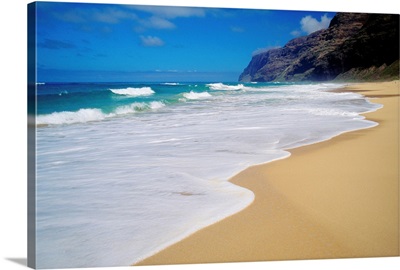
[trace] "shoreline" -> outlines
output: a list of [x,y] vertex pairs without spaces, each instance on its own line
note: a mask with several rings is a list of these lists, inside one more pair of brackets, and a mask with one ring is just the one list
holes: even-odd
[[361,93],[371,100],[378,98],[378,103],[384,105],[382,109],[364,114],[366,119],[379,123],[376,127],[347,132],[325,141],[289,150],[291,154],[289,158],[251,167],[241,172],[229,181],[250,190],[255,194],[254,202],[241,211],[218,222],[200,230],[181,241],[134,265],[180,264],[191,263],[257,261],[302,259],[399,256],[398,166],[399,80],[391,82],[363,83],[352,84],[336,92],[348,91]]

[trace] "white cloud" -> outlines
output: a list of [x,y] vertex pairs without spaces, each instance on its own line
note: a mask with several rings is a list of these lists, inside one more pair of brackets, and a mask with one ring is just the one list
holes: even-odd
[[76,8],[77,9],[66,10],[58,12],[54,12],[52,15],[61,20],[72,23],[79,23],[77,24],[92,22],[98,22],[110,24],[116,24],[123,20],[137,20],[137,16],[129,10],[125,10],[118,8],[95,8],[88,10],[84,10]]
[[183,7],[154,6],[125,6],[131,9],[142,11],[150,14],[151,16],[146,18],[138,19],[139,25],[133,29],[137,32],[143,32],[150,28],[157,29],[172,29],[177,27],[171,20],[180,17],[205,17],[205,10],[201,8]]
[[153,36],[140,36],[141,41],[143,46],[150,47],[157,47],[162,46],[164,45],[164,41],[157,37]]
[[281,47],[279,46],[270,46],[263,48],[259,48],[252,52],[252,56],[258,55],[259,54],[264,53],[272,49],[276,49]]
[[321,16],[321,20],[319,21],[311,16],[306,16],[302,18],[300,22],[301,26],[301,30],[306,33],[309,34],[319,30],[328,28],[330,22],[332,18],[328,17],[325,13],[325,15]]
[[135,14],[118,9],[114,8],[107,8],[109,9],[99,10],[93,13],[93,20],[100,22],[112,24],[116,24],[125,19],[131,20],[135,20],[138,18]]
[[146,28],[165,29],[172,29],[176,27],[173,23],[163,18],[157,17],[158,16],[153,16],[145,20],[141,20],[140,22],[142,26]]
[[299,37],[301,34],[301,32],[297,30],[295,30],[290,33],[290,34],[295,37]]
[[151,6],[131,6],[131,8],[138,10],[144,11],[150,13],[159,17],[167,18],[171,19],[179,17],[204,17],[205,15],[205,10],[201,8],[187,7],[183,7]]

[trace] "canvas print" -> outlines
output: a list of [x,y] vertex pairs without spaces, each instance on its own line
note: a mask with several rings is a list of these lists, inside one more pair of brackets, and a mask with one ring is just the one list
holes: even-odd
[[272,10],[47,2],[35,2],[28,5],[28,148],[29,152],[28,197],[28,265],[37,269],[264,261],[303,259],[399,256],[399,14],[389,14]]

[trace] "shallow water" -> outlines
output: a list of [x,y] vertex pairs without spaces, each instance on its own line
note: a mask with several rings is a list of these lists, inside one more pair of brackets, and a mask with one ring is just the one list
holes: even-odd
[[42,125],[37,130],[37,267],[42,268],[111,266],[130,265],[183,238],[197,230],[239,211],[251,203],[254,197],[252,192],[227,182],[231,177],[249,166],[288,157],[287,149],[322,141],[347,131],[372,127],[377,123],[365,120],[361,113],[376,110],[380,105],[370,103],[360,95],[353,93],[336,93],[328,91],[342,86],[338,84],[248,84],[198,83],[126,84],[50,84],[38,85],[38,109],[37,124]]

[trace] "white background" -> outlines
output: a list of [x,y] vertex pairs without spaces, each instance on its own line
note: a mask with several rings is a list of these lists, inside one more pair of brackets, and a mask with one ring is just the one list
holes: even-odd
[[[0,44],[1,48],[0,53],[1,70],[0,75],[0,95],[1,139],[0,192],[1,206],[0,217],[0,269],[12,270],[17,269],[26,269],[27,230],[26,205],[27,184],[26,123],[26,80],[27,76],[26,67],[27,52],[26,39],[26,5],[31,1],[21,0],[3,1],[0,11]],[[400,6],[397,1],[389,0],[360,1],[336,0],[332,1],[296,0],[263,1],[249,0],[245,1],[231,0],[227,1],[215,0],[146,0],[119,0],[115,3],[128,4],[142,4],[225,7],[303,10],[326,11],[372,12],[377,13],[392,13],[399,14]],[[190,270],[205,269],[253,269],[341,269],[345,268],[360,269],[400,269],[400,257],[390,258],[347,259],[327,260],[268,262],[192,265],[135,267],[136,269],[163,270],[192,269]],[[91,0],[85,0],[81,2],[94,3],[109,3],[113,1]],[[95,268],[98,269],[133,269],[129,267],[119,267],[117,268]]]

